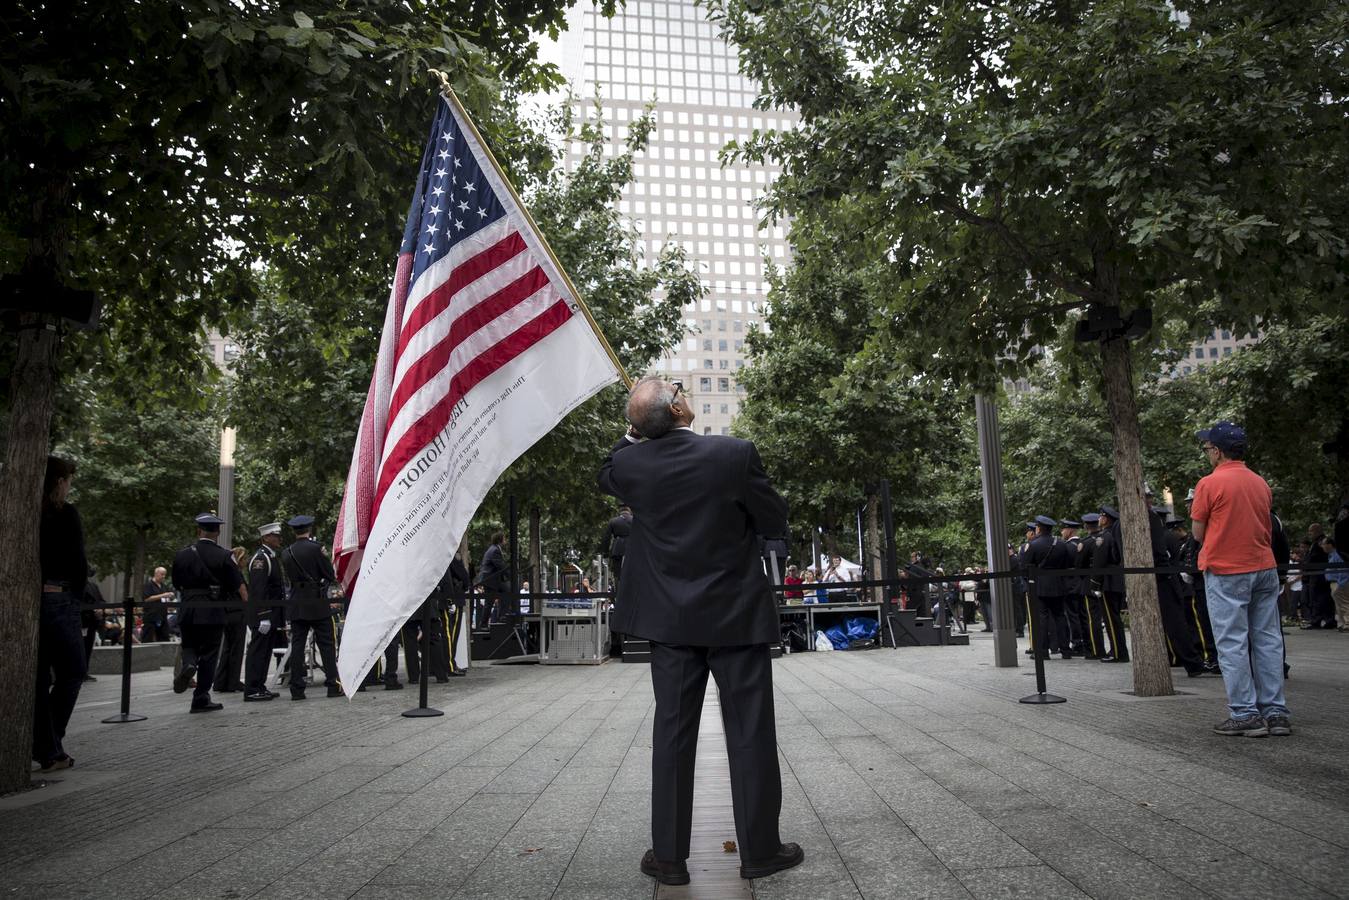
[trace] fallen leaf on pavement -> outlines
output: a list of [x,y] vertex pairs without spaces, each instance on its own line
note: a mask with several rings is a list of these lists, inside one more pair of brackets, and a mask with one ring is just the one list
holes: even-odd
[[737,845],[735,841],[723,841],[723,850],[727,853],[733,853],[737,851]]

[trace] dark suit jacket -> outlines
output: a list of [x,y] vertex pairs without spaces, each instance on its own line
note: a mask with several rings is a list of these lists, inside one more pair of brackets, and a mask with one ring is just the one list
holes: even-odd
[[628,503],[634,512],[612,624],[616,632],[663,643],[699,646],[730,646],[774,642],[780,638],[777,609],[759,553],[759,537],[786,537],[787,505],[771,484],[753,443],[725,436],[701,436],[680,428],[662,437],[636,444],[620,439],[602,465],[598,478],[600,489]]
[[632,516],[620,515],[611,519],[605,534],[603,550],[604,554],[612,559],[625,557],[627,540],[631,532],[632,522]]

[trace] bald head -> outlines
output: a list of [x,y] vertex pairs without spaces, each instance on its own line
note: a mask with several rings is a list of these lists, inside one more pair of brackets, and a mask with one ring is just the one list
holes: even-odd
[[693,417],[691,409],[672,383],[656,376],[648,376],[639,380],[631,391],[626,408],[626,417],[635,429],[645,438],[660,438],[674,428],[691,423]]

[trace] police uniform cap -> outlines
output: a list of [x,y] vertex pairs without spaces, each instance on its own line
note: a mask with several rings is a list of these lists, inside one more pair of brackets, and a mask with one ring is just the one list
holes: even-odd
[[1185,498],[1185,503],[1192,503],[1195,496],[1195,492],[1193,488],[1189,489]]
[[1169,507],[1163,506],[1154,506],[1151,511],[1165,518],[1172,516],[1172,511]]
[[279,534],[281,531],[281,524],[278,522],[273,522],[260,527],[258,530],[259,537],[263,537],[274,534]]
[[1082,522],[1089,524],[1099,522],[1100,516],[1098,513],[1093,512],[1082,515]]
[[1169,529],[1173,529],[1184,524],[1183,520],[1174,516],[1171,516],[1167,518],[1165,525]]
[[1073,528],[1079,528],[1082,524],[1077,521],[1069,519],[1065,519],[1059,521],[1060,527]]
[[207,529],[218,529],[224,524],[222,519],[211,513],[205,513],[195,516],[194,521],[197,525]]
[[287,521],[287,525],[294,529],[299,529],[311,527],[315,521],[315,517],[308,515],[297,515]]
[[1099,511],[1101,516],[1105,516],[1111,518],[1112,520],[1119,521],[1119,512],[1114,508],[1104,504]]
[[1155,496],[1150,486],[1144,481],[1143,488],[1143,493],[1145,497]]
[[1035,516],[1034,524],[1037,526],[1053,527],[1058,524],[1053,518],[1043,515]]

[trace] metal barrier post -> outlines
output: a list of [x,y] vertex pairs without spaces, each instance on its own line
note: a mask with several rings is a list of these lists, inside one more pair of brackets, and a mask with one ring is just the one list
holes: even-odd
[[444,716],[443,710],[428,707],[430,655],[430,617],[434,612],[429,601],[422,606],[419,646],[420,664],[419,693],[419,707],[405,711],[400,715],[411,718]]
[[120,713],[101,720],[105,724],[127,723],[146,720],[145,716],[130,713],[130,700],[132,657],[132,646],[134,627],[133,597],[129,595],[125,598],[124,607],[122,639],[123,645],[123,661],[120,706]]
[[1028,625],[1031,634],[1032,656],[1034,661],[1037,693],[1020,699],[1019,702],[1025,704],[1053,704],[1066,702],[1066,698],[1047,693],[1044,663],[1048,651],[1042,652],[1045,642],[1041,609],[1037,594],[1037,571],[1033,569],[1029,572],[1027,594],[1030,607]]

